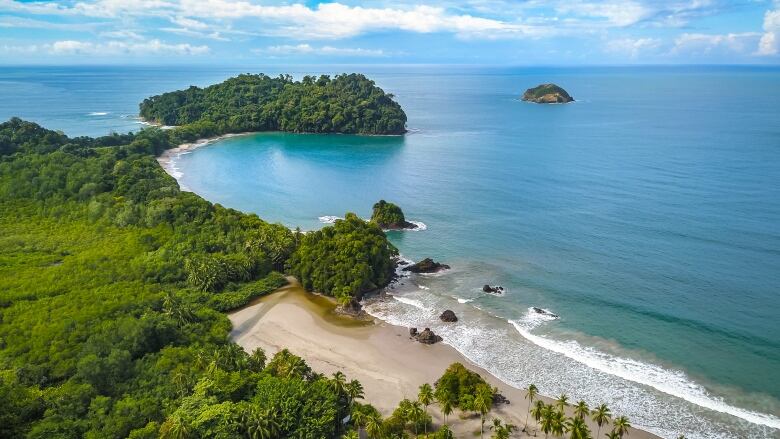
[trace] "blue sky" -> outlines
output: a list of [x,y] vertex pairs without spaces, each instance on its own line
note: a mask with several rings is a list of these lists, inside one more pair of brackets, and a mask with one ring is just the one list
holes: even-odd
[[505,65],[680,64],[780,64],[780,0],[579,0],[363,1],[341,0],[336,2],[252,0],[77,0],[26,1],[0,0],[0,64],[168,64],[240,64],[427,63]]

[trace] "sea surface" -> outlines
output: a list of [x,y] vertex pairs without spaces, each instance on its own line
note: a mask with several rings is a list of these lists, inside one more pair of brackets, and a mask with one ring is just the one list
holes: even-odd
[[[544,394],[609,405],[614,413],[627,415],[634,423],[667,438],[780,438],[780,68],[758,67],[493,68],[450,66],[241,67],[237,68],[0,67],[0,119],[18,115],[74,136],[140,129],[136,106],[144,97],[177,88],[214,83],[240,72],[311,74],[359,71],[367,74],[401,103],[409,118],[407,135],[394,137],[265,133],[226,139],[178,156],[173,163],[181,185],[212,201],[294,227],[316,229],[349,211],[368,218],[373,203],[382,198],[401,205],[408,219],[424,224],[421,231],[388,232],[391,240],[408,260],[432,257],[453,267],[442,274],[404,278],[388,292],[394,296],[369,306],[371,314],[395,324],[431,328],[471,360],[518,388],[534,382]],[[527,87],[553,81],[568,90],[577,101],[566,105],[535,105],[517,99]],[[461,321],[454,325],[437,321],[443,309],[453,309]],[[507,290],[501,296],[481,292],[483,284],[501,285]],[[557,320],[529,309],[537,306],[559,316]]]

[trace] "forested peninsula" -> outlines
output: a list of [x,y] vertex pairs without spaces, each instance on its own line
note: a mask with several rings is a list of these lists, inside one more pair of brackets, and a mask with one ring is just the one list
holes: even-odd
[[[307,77],[297,83],[288,76],[242,75],[206,89],[193,88],[148,99],[141,104],[141,114],[147,119],[180,126],[169,130],[150,128],[134,133],[74,138],[16,118],[0,124],[0,395],[0,437],[61,438],[102,437],[335,437],[352,427],[339,422],[351,410],[362,410],[360,383],[339,381],[341,386],[310,370],[302,359],[284,350],[268,361],[261,350],[248,354],[228,338],[230,324],[223,311],[234,309],[287,283],[281,272],[295,273],[307,287],[346,300],[387,284],[391,279],[396,251],[380,228],[353,215],[315,233],[305,234],[208,201],[180,189],[176,181],[162,170],[154,156],[181,143],[218,134],[263,130],[373,134],[403,134],[406,117],[398,104],[363,75]],[[379,415],[365,405],[367,415]],[[324,257],[326,250],[337,257]]]
[[[276,356],[267,366],[264,352],[246,353],[226,337],[231,326],[222,311],[235,308],[286,283],[280,272],[292,267],[330,264],[307,249],[326,238],[312,237],[206,201],[194,194],[180,190],[176,181],[162,170],[152,153],[168,148],[175,133],[153,128],[135,134],[72,138],[16,118],[0,125],[0,364],[0,437],[64,438],[69,437],[236,437],[273,417],[278,437],[333,437],[344,428],[339,423],[353,401],[345,392],[334,389],[329,380],[309,371],[301,359],[287,352]],[[394,251],[378,226],[349,219],[321,233],[340,247],[340,262],[331,264],[330,293],[354,294],[387,281],[389,258]],[[367,241],[378,250],[375,268],[365,263],[361,252],[350,253],[349,242]],[[295,269],[305,283],[316,286],[304,270]]]
[[200,137],[207,137],[211,135],[257,131],[282,131],[306,133],[330,133],[387,135],[404,134],[407,117],[399,104],[393,100],[393,95],[387,94],[371,80],[360,74],[341,74],[332,78],[326,75],[317,77],[307,76],[296,82],[288,74],[273,78],[263,74],[243,74],[218,84],[203,88],[192,86],[186,89],[162,94],[145,99],[140,105],[140,116],[148,121],[171,126],[187,126]]

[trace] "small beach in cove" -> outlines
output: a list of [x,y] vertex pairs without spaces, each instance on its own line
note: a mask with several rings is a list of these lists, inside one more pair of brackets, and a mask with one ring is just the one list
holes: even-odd
[[[408,398],[416,401],[419,386],[425,383],[433,384],[451,363],[460,362],[477,372],[509,400],[511,404],[496,404],[488,416],[488,425],[493,416],[522,428],[525,424],[528,402],[523,391],[509,386],[469,361],[454,349],[444,343],[424,345],[410,339],[408,329],[377,320],[361,321],[334,313],[335,304],[328,298],[305,292],[295,280],[290,278],[291,284],[228,315],[232,324],[231,338],[249,352],[258,347],[264,349],[269,357],[284,347],[301,357],[316,371],[329,375],[340,370],[350,379],[358,379],[365,388],[365,400],[373,405],[385,416],[390,415],[401,399]],[[479,431],[480,418],[472,413],[464,414],[457,410],[449,419],[456,437],[470,437]],[[516,433],[513,437],[542,437],[532,418],[529,422],[529,434]],[[629,437],[640,439],[659,437],[632,427]],[[443,420],[437,405],[428,407],[436,425],[440,425]],[[591,422],[590,427],[595,435],[598,427]],[[546,403],[551,403],[552,399],[543,397]],[[467,321],[452,324],[468,325]]]

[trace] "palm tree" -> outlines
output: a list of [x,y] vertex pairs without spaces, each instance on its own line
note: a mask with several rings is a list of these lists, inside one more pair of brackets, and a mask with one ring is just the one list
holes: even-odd
[[453,397],[451,393],[447,390],[443,390],[436,393],[436,399],[439,404],[444,418],[445,426],[447,423],[447,416],[452,413],[453,407]]
[[489,388],[482,387],[478,393],[474,401],[474,406],[475,410],[479,412],[481,417],[481,433],[480,437],[483,438],[484,434],[484,430],[485,416],[489,412],[492,405],[492,393]]
[[570,439],[591,439],[590,431],[587,425],[582,417],[574,417],[566,420],[565,424],[565,428],[570,434]]
[[[418,400],[424,407],[425,413],[427,416],[427,408],[434,400],[434,396],[432,388],[428,383],[422,384],[419,389]],[[428,437],[427,430],[427,421],[424,428],[426,438]]]
[[600,437],[600,430],[604,423],[608,423],[611,412],[606,404],[601,404],[594,409],[591,416],[593,420],[598,426],[597,437]]
[[278,429],[276,418],[269,409],[259,410],[254,407],[250,407],[242,413],[241,424],[247,439],[269,439],[276,436]]
[[575,417],[579,417],[580,419],[584,419],[588,414],[589,416],[590,410],[588,405],[584,400],[580,400],[574,407],[574,413]]
[[267,358],[265,353],[263,349],[258,347],[259,348],[254,349],[248,360],[251,371],[260,372],[265,366]]
[[[332,389],[336,395],[339,401],[340,401],[342,397],[346,395],[346,377],[341,371],[337,371],[337,372],[333,374],[333,377],[330,381],[330,385]],[[342,420],[341,411],[341,404],[338,404],[336,408],[336,432],[338,432],[340,428],[341,418]]]
[[383,433],[382,419],[377,415],[370,415],[366,421],[366,430],[367,434],[370,439],[381,439]]
[[535,405],[533,409],[531,410],[531,414],[537,423],[538,424],[542,417],[546,406],[543,401],[539,400],[537,400]]
[[620,435],[614,431],[610,432],[605,435],[608,439],[620,439]]
[[561,394],[556,400],[556,404],[559,408],[562,412],[568,404],[568,400],[569,400],[568,396],[564,394]]
[[623,434],[628,434],[628,431],[631,426],[627,417],[621,416],[613,421],[613,431],[617,433],[621,439],[625,435]]
[[406,409],[406,415],[408,419],[412,421],[414,425],[415,437],[419,436],[418,435],[418,428],[419,422],[423,417],[423,410],[419,401],[415,401],[410,403]]
[[331,386],[335,394],[340,397],[345,393],[346,385],[346,377],[341,371],[337,371],[337,372],[333,374],[333,378],[331,380]]
[[493,421],[493,425],[489,428],[494,431],[492,438],[495,439],[509,439],[510,435],[517,428],[513,425],[508,423],[503,425],[500,419],[494,417]]
[[555,411],[553,406],[544,406],[540,414],[540,428],[545,434],[545,438],[547,438],[549,433],[553,431],[553,426],[555,421],[554,417],[555,415]]
[[357,380],[351,380],[350,382],[346,383],[345,388],[346,393],[349,399],[350,405],[357,399],[361,399],[364,398],[364,390],[362,384]]
[[368,416],[362,411],[358,408],[353,409],[351,416],[351,420],[358,428],[358,436],[367,420]]
[[556,436],[561,436],[564,434],[565,424],[565,420],[566,418],[563,412],[558,410],[553,410],[553,416],[552,433]]
[[359,433],[353,430],[348,432],[342,436],[342,439],[360,439]]
[[677,439],[686,439],[684,435],[679,435]]
[[538,395],[538,388],[534,384],[530,384],[526,390],[526,397],[529,401],[527,417],[526,418],[524,431],[527,431],[528,423],[528,418],[530,414],[535,397]]
[[437,437],[444,439],[453,439],[454,437],[450,429],[447,425],[443,425],[436,433]]

